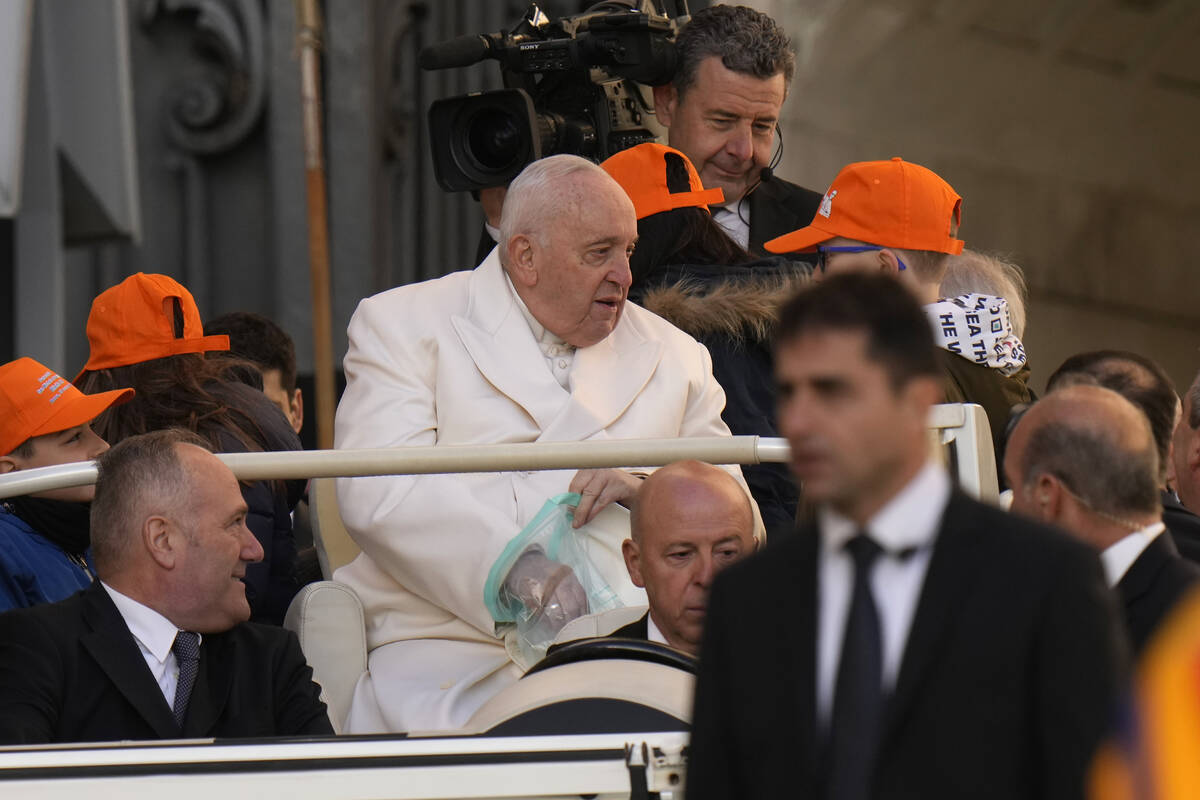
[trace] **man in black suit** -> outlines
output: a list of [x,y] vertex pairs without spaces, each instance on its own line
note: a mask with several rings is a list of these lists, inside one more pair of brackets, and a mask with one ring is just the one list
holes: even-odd
[[[1162,519],[1179,553],[1192,563],[1200,563],[1200,519],[1168,487],[1168,473],[1183,466],[1181,462],[1186,450],[1172,454],[1174,434],[1177,440],[1181,432],[1180,400],[1171,378],[1157,362],[1138,353],[1121,350],[1097,350],[1079,353],[1067,358],[1052,374],[1047,382],[1047,391],[1080,383],[1099,385],[1119,393],[1144,413],[1150,425],[1158,452],[1159,469],[1158,478],[1163,511]],[[1195,503],[1200,507],[1200,496],[1196,496]],[[1190,488],[1185,485],[1181,490],[1187,492]]]
[[1200,583],[1200,570],[1181,558],[1162,522],[1159,495],[1159,465],[1156,445],[1145,414],[1118,393],[1098,386],[1076,385],[1054,390],[1025,413],[1014,430],[1007,449],[1004,467],[1013,491],[1012,510],[1064,530],[1099,552],[1108,584],[1117,592],[1124,610],[1126,624],[1135,653],[1140,654],[1156,629],[1190,588]]
[[1064,535],[971,500],[953,488],[945,471],[930,459],[925,419],[941,391],[930,326],[917,301],[885,274],[849,273],[828,278],[794,298],[781,312],[776,354],[781,430],[790,442],[792,467],[817,508],[817,523],[726,570],[714,583],[701,650],[688,778],[688,799],[795,797],[834,798],[1080,798],[1086,765],[1105,731],[1109,708],[1120,692],[1127,654],[1096,554]]
[[250,613],[242,580],[247,565],[263,558],[262,548],[244,523],[247,509],[235,477],[192,433],[163,431],[125,439],[98,460],[99,476],[91,512],[92,546],[98,581],[62,602],[0,614],[0,743],[24,744],[121,740],[332,734],[332,728],[295,635],[283,629],[246,622]]
[[695,461],[680,461],[657,470],[644,482],[631,515],[631,537],[623,542],[622,553],[632,582],[646,590],[650,609],[642,618],[613,632],[611,636],[657,641],[696,656],[701,638],[711,583],[717,573],[756,549],[754,515],[746,492],[725,470]]
[[1181,414],[1173,433],[1171,453],[1175,492],[1164,496],[1164,520],[1182,554],[1191,560],[1200,562],[1200,507],[1200,374],[1183,394]]
[[820,194],[773,176],[766,168],[771,161],[781,109],[795,69],[795,56],[787,36],[769,15],[744,6],[715,5],[697,11],[676,37],[678,64],[672,83],[654,88],[655,110],[659,121],[668,128],[668,144],[683,152],[698,170],[705,189],[722,188],[727,205],[713,208],[713,218],[743,247],[757,255],[767,255],[763,243],[811,222],[821,202]]

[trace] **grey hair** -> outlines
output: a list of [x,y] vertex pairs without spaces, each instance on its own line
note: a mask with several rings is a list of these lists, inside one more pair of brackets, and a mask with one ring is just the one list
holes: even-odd
[[505,198],[499,226],[502,264],[506,259],[506,245],[513,236],[522,234],[535,236],[541,243],[545,243],[544,231],[565,205],[567,190],[571,187],[561,179],[580,172],[596,173],[611,180],[606,172],[591,161],[575,155],[559,154],[536,160],[525,167],[509,186]]
[[717,56],[726,69],[766,80],[782,72],[787,87],[794,76],[796,58],[788,36],[770,16],[746,6],[715,5],[697,11],[679,33],[675,42],[678,64],[672,83],[681,97],[695,82],[700,63],[707,58]]
[[1187,419],[1187,424],[1192,430],[1200,429],[1200,375],[1199,373],[1186,393],[1190,404],[1189,413]]
[[1026,322],[1027,285],[1020,266],[997,255],[964,249],[961,254],[949,257],[945,274],[941,283],[941,296],[952,297],[970,293],[986,294],[1002,297],[1007,301],[1014,331],[1018,338],[1023,338]]
[[1142,414],[1137,414],[1138,423],[1143,429],[1142,446],[1131,451],[1121,446],[1119,433],[1104,426],[1056,419],[1043,422],[1031,432],[1022,457],[1021,469],[1027,490],[1042,475],[1049,474],[1058,478],[1094,512],[1110,516],[1160,512],[1159,459],[1148,422]]
[[146,516],[171,510],[178,511],[188,503],[188,477],[179,457],[178,444],[189,444],[209,450],[207,442],[190,430],[172,428],[129,437],[101,455],[97,462],[99,475],[90,512],[91,544],[97,572],[103,578],[121,567]]

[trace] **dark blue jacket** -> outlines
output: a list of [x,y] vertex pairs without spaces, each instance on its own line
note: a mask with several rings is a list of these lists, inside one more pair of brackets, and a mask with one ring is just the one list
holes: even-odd
[[90,585],[93,579],[89,572],[74,562],[63,550],[36,532],[23,520],[0,505],[0,611],[29,607],[61,600]]

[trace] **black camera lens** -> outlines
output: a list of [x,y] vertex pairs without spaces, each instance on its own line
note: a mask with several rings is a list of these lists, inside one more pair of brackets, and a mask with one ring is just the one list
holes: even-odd
[[512,166],[523,157],[524,141],[521,127],[513,115],[502,109],[485,109],[474,115],[469,122],[466,133],[467,151],[471,157],[482,168],[488,170],[503,170]]

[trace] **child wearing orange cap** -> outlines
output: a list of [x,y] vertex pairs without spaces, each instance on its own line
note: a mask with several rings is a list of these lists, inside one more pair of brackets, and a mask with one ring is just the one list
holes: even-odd
[[[95,487],[90,485],[52,490],[0,500],[0,611],[62,600],[93,582],[85,554],[89,544],[88,514]],[[108,444],[91,430],[90,423],[96,416],[113,406],[128,401],[135,393],[128,388],[87,396],[54,372],[31,358],[22,358],[0,366],[0,475],[22,470],[92,460],[108,449]]]
[[767,242],[764,248],[773,253],[816,252],[816,280],[827,274],[851,271],[880,271],[892,274],[923,303],[939,346],[938,355],[944,373],[945,401],[978,403],[987,411],[996,453],[1000,453],[1012,406],[1031,401],[1024,347],[1014,330],[1006,299],[977,292],[943,300],[940,288],[950,260],[963,253],[964,242],[957,238],[963,200],[949,184],[930,169],[895,157],[889,160],[851,163],[841,170],[825,194],[810,225]]

